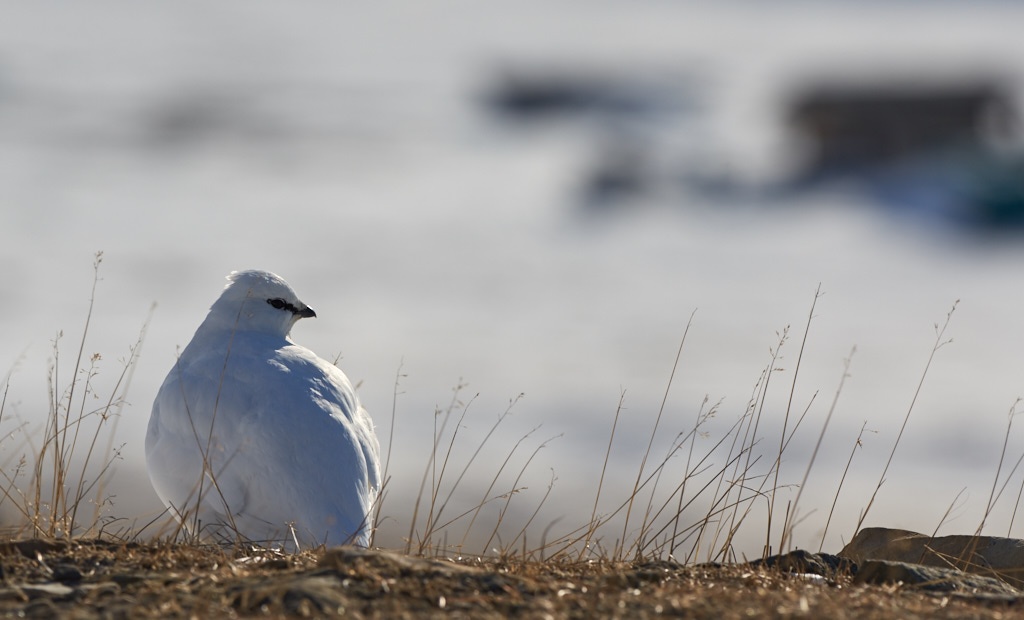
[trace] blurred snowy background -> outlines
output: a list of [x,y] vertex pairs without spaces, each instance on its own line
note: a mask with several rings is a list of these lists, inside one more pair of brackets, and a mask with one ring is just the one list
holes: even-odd
[[[943,532],[972,533],[985,509],[1011,404],[1024,392],[1021,309],[1024,305],[1024,196],[1016,118],[1024,71],[1023,6],[1002,2],[451,2],[227,3],[33,2],[4,5],[0,34],[0,376],[12,370],[2,431],[24,420],[38,426],[47,407],[46,368],[59,329],[65,377],[86,317],[94,251],[105,251],[87,353],[102,353],[101,393],[114,379],[153,302],[157,303],[118,429],[111,515],[144,524],[161,509],[144,473],[143,440],[153,394],[233,269],[262,268],[283,275],[320,317],[297,325],[292,338],[338,363],[356,383],[387,450],[393,401],[397,407],[388,502],[378,544],[399,547],[430,449],[435,407],[445,407],[460,379],[471,408],[460,432],[461,464],[514,397],[524,394],[465,480],[459,502],[475,503],[516,439],[541,424],[514,458],[516,471],[537,443],[560,434],[532,462],[506,527],[513,536],[557,476],[530,540],[559,517],[552,535],[587,522],[614,413],[623,389],[625,401],[599,512],[609,513],[631,490],[683,331],[696,310],[652,459],[656,462],[678,431],[690,429],[705,396],[723,401],[706,448],[741,415],[782,328],[793,326],[766,409],[761,452],[774,455],[802,332],[819,282],[823,288],[795,391],[797,411],[821,390],[783,463],[783,481],[798,483],[853,345],[858,352],[804,495],[796,544],[816,549],[839,476],[862,424],[868,425],[824,547],[838,551],[877,482],[945,314],[960,299],[948,334],[955,342],[939,351],[868,524],[932,531],[962,488],[966,489]],[[986,532],[1006,534],[1020,478],[1016,475]],[[7,468],[26,450],[14,435],[1,444]],[[762,518],[737,550],[759,555]],[[1009,458],[1015,461],[1023,445],[1014,431]],[[499,506],[482,516],[488,534]]]

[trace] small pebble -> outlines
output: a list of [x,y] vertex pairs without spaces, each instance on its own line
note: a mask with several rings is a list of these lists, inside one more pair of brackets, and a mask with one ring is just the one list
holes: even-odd
[[77,583],[82,581],[83,577],[82,573],[76,566],[68,564],[57,564],[53,569],[53,581],[61,583]]

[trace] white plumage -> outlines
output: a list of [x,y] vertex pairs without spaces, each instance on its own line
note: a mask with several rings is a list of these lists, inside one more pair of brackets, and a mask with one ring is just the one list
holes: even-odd
[[155,399],[146,438],[147,465],[151,481],[161,500],[186,528],[206,539],[229,541],[241,539],[288,548],[350,543],[368,545],[373,508],[380,486],[379,445],[371,422],[346,376],[338,368],[290,340],[289,331],[300,318],[317,316],[281,277],[265,271],[241,271],[228,275],[229,283],[166,378]]

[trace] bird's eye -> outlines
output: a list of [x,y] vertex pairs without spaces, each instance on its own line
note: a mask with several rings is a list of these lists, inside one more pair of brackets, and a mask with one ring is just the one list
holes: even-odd
[[276,309],[281,309],[285,308],[288,304],[283,299],[279,298],[274,298],[272,299],[267,299],[267,303]]

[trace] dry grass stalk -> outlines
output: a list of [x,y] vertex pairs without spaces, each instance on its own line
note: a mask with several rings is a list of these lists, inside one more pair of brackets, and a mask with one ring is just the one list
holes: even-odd
[[855,528],[854,535],[860,531],[862,525],[874,503],[878,493],[885,481],[886,476],[903,435],[912,412],[923,387],[924,382],[928,375],[929,370],[936,354],[941,348],[952,342],[952,339],[945,339],[945,333],[960,300],[956,300],[946,316],[945,322],[940,327],[937,323],[933,326],[936,334],[934,343],[919,381],[914,393],[891,451],[875,488],[865,508],[861,513]]

